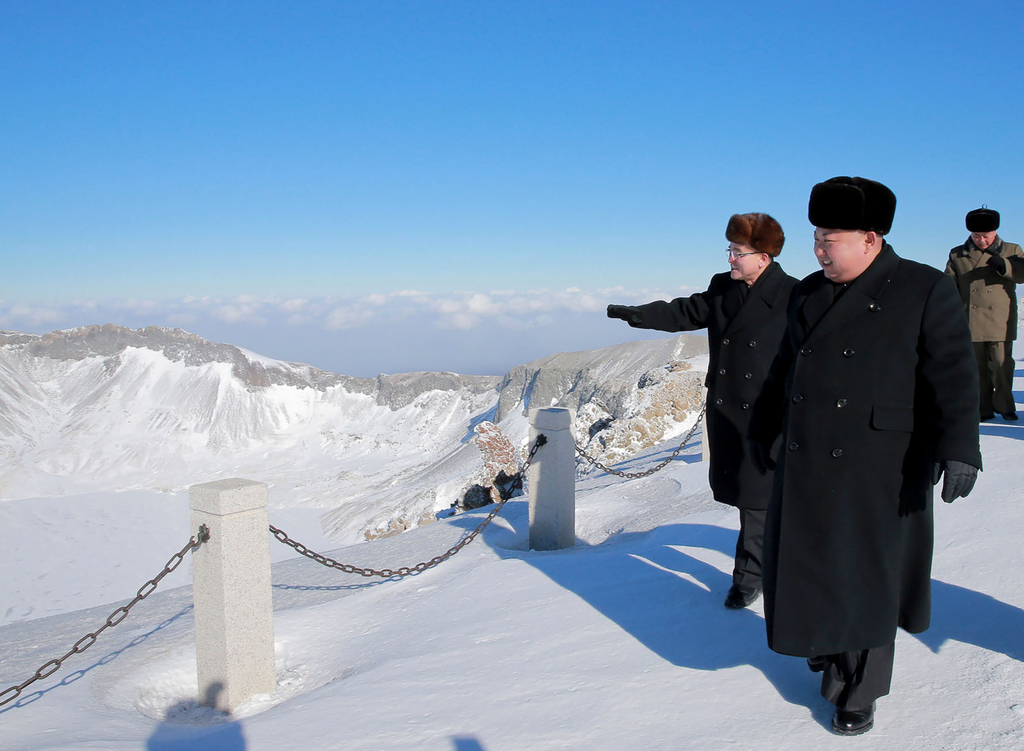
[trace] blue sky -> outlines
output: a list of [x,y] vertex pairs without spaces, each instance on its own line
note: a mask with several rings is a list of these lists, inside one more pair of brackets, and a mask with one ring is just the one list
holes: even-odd
[[37,332],[95,323],[180,326],[213,339],[355,375],[418,369],[495,372],[560,349],[581,349],[635,338],[638,333],[602,317],[606,302],[634,302],[697,291],[724,265],[724,228],[732,212],[767,211],[780,221],[789,237],[780,262],[797,277],[814,271],[805,203],[812,184],[841,173],[871,177],[891,186],[899,200],[891,241],[901,255],[942,267],[948,249],[964,240],[964,213],[985,203],[1003,212],[1002,235],[1012,242],[1024,239],[1023,68],[1017,42],[1024,31],[1022,2],[685,3],[681,2],[14,2],[0,0],[0,327]]

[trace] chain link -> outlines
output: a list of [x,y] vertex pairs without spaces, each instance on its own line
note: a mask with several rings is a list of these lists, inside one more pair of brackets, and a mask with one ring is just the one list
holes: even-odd
[[378,576],[385,579],[400,578],[425,571],[438,565],[456,554],[475,539],[490,523],[516,491],[522,487],[524,473],[531,463],[540,447],[546,444],[547,436],[539,433],[522,467],[510,482],[498,487],[500,500],[488,515],[476,528],[443,554],[412,566],[378,570],[341,563],[309,549],[291,538],[284,532],[270,524],[269,530],[277,540],[293,548],[299,553],[325,566],[339,570],[345,573],[356,574],[366,577]]
[[640,472],[633,473],[616,470],[607,466],[591,456],[577,444],[576,451],[586,461],[605,472],[629,479],[635,479],[649,476],[662,469],[677,457],[692,437],[698,427],[706,411],[706,400],[702,405],[696,422],[686,435],[680,445],[675,449],[673,453],[653,468]]
[[140,587],[134,599],[126,605],[120,607],[113,611],[102,626],[94,632],[85,635],[75,643],[71,650],[61,657],[50,661],[42,665],[33,676],[20,685],[8,687],[0,693],[0,707],[20,697],[24,689],[36,681],[47,677],[59,670],[65,660],[75,654],[81,654],[95,643],[99,635],[108,628],[115,626],[125,619],[133,606],[154,592],[160,581],[179,566],[184,559],[185,554],[196,549],[209,540],[209,528],[205,525],[201,525],[196,536],[190,538],[189,542],[177,553],[170,558],[162,571]]

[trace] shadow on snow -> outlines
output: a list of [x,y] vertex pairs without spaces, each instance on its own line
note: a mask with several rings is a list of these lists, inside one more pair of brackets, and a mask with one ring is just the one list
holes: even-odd
[[674,665],[695,670],[713,671],[747,665],[758,669],[786,701],[808,707],[817,721],[824,724],[830,721],[832,709],[819,697],[818,682],[808,671],[805,662],[776,654],[767,648],[763,618],[751,609],[727,610],[722,604],[732,576],[686,552],[685,548],[715,550],[732,560],[736,531],[706,524],[672,524],[644,533],[627,533],[611,538],[610,542],[591,548],[576,548],[563,554],[529,554],[522,558],[569,591],[575,593],[657,655]]
[[[164,720],[147,740],[146,751],[245,751],[247,746],[240,721],[231,721],[229,716],[212,708],[223,685],[214,682],[207,691],[204,703],[192,700],[182,701],[168,709]],[[195,727],[195,725],[206,725],[206,727]]]
[[[764,619],[752,609],[728,610],[722,604],[732,576],[686,552],[686,548],[718,551],[731,560],[737,534],[733,530],[705,524],[672,524],[644,533],[627,533],[614,536],[601,545],[547,553],[528,553],[524,551],[498,551],[502,554],[526,561],[562,587],[573,592],[653,652],[674,665],[695,670],[712,671],[748,665],[760,671],[785,701],[807,707],[816,721],[827,727],[834,709],[819,696],[819,678],[810,674],[803,660],[776,654],[767,648]],[[1018,636],[1024,632],[1024,610],[979,592],[933,579],[933,612],[931,630],[914,636],[936,653],[950,639],[1004,654],[1024,663],[1024,644]]]

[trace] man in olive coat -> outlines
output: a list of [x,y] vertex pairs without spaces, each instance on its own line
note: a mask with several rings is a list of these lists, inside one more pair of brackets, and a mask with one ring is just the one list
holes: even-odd
[[609,305],[608,316],[624,319],[633,327],[673,332],[707,329],[709,342],[709,367],[705,384],[708,389],[706,423],[710,457],[709,480],[716,501],[740,508],[740,528],[736,548],[732,584],[724,604],[735,609],[748,607],[761,593],[761,566],[764,519],[771,490],[771,478],[756,471],[747,452],[746,438],[749,416],[783,334],[787,299],[796,280],[786,274],[775,260],[783,248],[784,234],[776,220],[763,212],[731,216],[727,229],[729,272],[713,276],[707,291],[669,302],[659,301],[640,306]]
[[[896,627],[915,633],[928,629],[930,617],[930,571],[933,542],[932,487],[944,473],[943,501],[968,495],[981,465],[978,429],[977,377],[967,325],[953,281],[936,269],[899,257],[883,238],[890,230],[897,199],[885,185],[861,178],[837,177],[813,187],[807,215],[814,226],[814,253],[822,269],[798,283],[789,303],[787,330],[751,422],[752,456],[766,467],[775,466],[775,480],[766,522],[763,573],[768,644],[775,652],[807,658],[812,671],[823,671],[822,695],[836,705],[832,729],[843,736],[864,733],[873,726],[875,699],[889,692]],[[780,435],[782,439],[774,465],[769,447]]]
[[1019,245],[1005,242],[997,235],[1001,216],[996,211],[984,207],[968,212],[965,223],[971,234],[965,243],[950,250],[946,271],[956,281],[969,324],[979,373],[980,389],[980,420],[989,420],[998,412],[1005,420],[1018,420],[1012,392],[1014,365],[1012,348],[1017,332],[1017,304],[1016,285],[1024,281],[1024,253]]

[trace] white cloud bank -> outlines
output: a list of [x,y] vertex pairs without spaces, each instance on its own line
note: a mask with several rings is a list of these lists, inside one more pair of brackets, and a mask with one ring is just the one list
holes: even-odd
[[466,373],[503,373],[513,366],[556,352],[589,349],[629,340],[656,336],[607,319],[603,310],[608,303],[633,304],[690,294],[695,290],[683,288],[659,290],[614,288],[603,289],[499,290],[430,293],[411,290],[340,298],[239,296],[234,298],[190,297],[174,300],[73,301],[61,305],[0,302],[0,328],[35,333],[95,324],[114,323],[134,328],[152,325],[182,328],[212,340],[239,345],[273,358],[308,363],[331,371],[363,376],[415,370],[449,370]]

